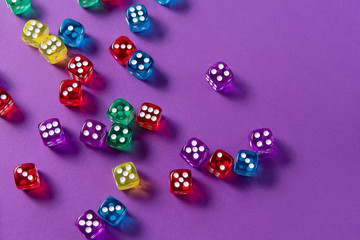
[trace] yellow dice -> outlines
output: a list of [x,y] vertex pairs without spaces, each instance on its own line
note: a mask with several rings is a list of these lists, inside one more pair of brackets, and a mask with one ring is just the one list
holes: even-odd
[[133,163],[131,162],[127,162],[117,166],[112,169],[113,175],[118,188],[121,190],[124,190],[129,189],[138,185],[140,181],[137,171]]
[[40,43],[44,40],[43,39],[49,36],[49,30],[47,26],[39,21],[32,19],[28,21],[27,21],[23,29],[22,34],[22,40],[29,45],[36,48],[39,48]]
[[40,52],[49,63],[54,64],[64,59],[67,55],[67,48],[65,45],[57,36],[53,35],[50,35],[43,39],[43,40],[40,44],[39,50]]

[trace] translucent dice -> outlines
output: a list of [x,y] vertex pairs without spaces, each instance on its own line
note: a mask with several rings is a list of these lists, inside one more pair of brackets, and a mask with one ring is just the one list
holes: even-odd
[[147,103],[143,103],[138,113],[136,118],[136,122],[139,126],[149,130],[155,130],[158,128],[161,118],[162,109],[156,105],[155,104]]
[[193,167],[197,167],[201,165],[202,162],[206,159],[209,149],[202,141],[197,138],[192,137],[186,144],[185,144],[180,153],[180,155],[189,165]]
[[83,235],[88,239],[93,239],[97,237],[98,235],[102,233],[105,228],[105,226],[103,222],[100,218],[101,217],[97,216],[95,212],[91,210],[88,210],[83,214],[76,220],[75,224]]
[[191,172],[190,170],[182,169],[178,169],[170,172],[170,192],[173,194],[177,195],[181,195],[188,194],[192,192],[192,177]]
[[217,149],[213,154],[208,161],[205,166],[206,169],[215,176],[219,178],[223,178],[224,177],[231,171],[234,160],[229,154],[222,150]]
[[87,83],[91,78],[93,76],[94,70],[92,62],[87,58],[85,56],[81,55],[78,54],[71,58],[67,65],[66,70],[67,74],[73,79],[81,82],[82,83]]
[[28,21],[27,21],[23,29],[21,37],[24,42],[33,47],[38,48],[40,44],[44,39],[45,38],[49,36],[49,30],[47,26],[41,22],[33,19],[32,19]]
[[148,14],[147,10],[145,6],[141,4],[137,4],[137,5],[130,6],[126,11],[126,20],[129,26],[130,31],[134,32],[138,32],[146,30],[150,27],[150,23]]
[[115,40],[111,45],[109,48],[110,53],[114,58],[114,59],[122,65],[125,66],[132,55],[137,49],[133,42],[128,38],[125,36],[121,36]]
[[40,44],[39,50],[40,52],[43,56],[49,63],[53,64],[57,63],[65,58],[67,54],[67,49],[65,45],[57,36],[53,35],[48,35],[50,36],[45,37],[41,43]]
[[102,123],[98,121],[90,119],[88,119],[84,122],[80,135],[80,141],[81,141],[93,147],[97,148],[101,147],[105,139],[106,135],[106,126]]
[[0,89],[0,116],[4,116],[9,112],[10,112],[14,105],[13,99],[12,98],[6,91],[1,88]]
[[98,213],[101,218],[110,225],[114,226],[118,225],[125,216],[126,214],[126,207],[117,199],[111,196],[109,196],[101,205],[99,208]]
[[126,151],[130,149],[131,142],[133,133],[133,130],[127,126],[116,123],[114,123],[111,127],[108,134],[107,139],[107,145],[115,149],[122,151]]
[[83,93],[81,85],[81,83],[77,81],[73,80],[64,80],[60,83],[59,98],[60,103],[69,106],[78,106],[82,105],[83,99]]
[[258,129],[251,132],[249,136],[250,147],[252,147],[253,151],[257,152],[260,155],[270,153],[274,150],[274,138],[272,133],[270,129],[266,128],[261,128],[263,129]]
[[115,123],[119,123],[123,125],[127,125],[131,122],[134,117],[134,109],[126,100],[119,98],[112,103],[108,109],[107,113],[107,117],[113,122]]
[[142,51],[136,51],[131,57],[128,62],[127,65],[127,70],[138,79],[143,80],[147,79],[151,74],[153,70],[154,66],[154,62],[152,58],[149,55]]
[[79,5],[84,8],[87,8],[93,6],[98,3],[99,0],[78,0]]
[[217,62],[209,68],[209,69],[206,73],[206,79],[214,90],[219,91],[223,90],[232,80],[233,76],[233,74],[231,70],[228,65],[227,65],[223,62]]
[[162,5],[164,5],[168,4],[171,0],[154,0],[157,2]]
[[238,152],[235,162],[234,167],[234,172],[239,175],[246,176],[256,176],[257,172],[258,164],[258,160],[259,158],[257,153],[255,152],[250,151],[246,150],[242,150]]
[[31,5],[31,0],[5,0],[5,2],[8,7],[13,13],[17,15],[21,14],[29,9]]
[[37,169],[33,163],[25,163],[27,164],[22,164],[16,167],[13,172],[14,176],[15,183],[17,188],[21,190],[25,190],[32,189],[36,188],[40,186],[40,181],[39,174]]
[[117,166],[112,169],[114,179],[118,188],[118,189],[123,190],[129,189],[134,187],[138,185],[140,181],[137,171],[133,163],[131,162],[127,162]]
[[55,118],[51,118],[42,122],[38,125],[39,132],[42,139],[45,145],[51,147],[56,146],[65,142],[65,136],[61,125],[59,119]]
[[65,19],[61,25],[59,29],[58,34],[59,38],[63,41],[64,44],[71,47],[79,47],[84,36],[85,29],[83,25],[80,23],[72,19]]

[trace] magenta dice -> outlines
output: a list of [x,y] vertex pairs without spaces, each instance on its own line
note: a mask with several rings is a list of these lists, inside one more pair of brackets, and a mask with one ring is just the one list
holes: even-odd
[[84,123],[81,130],[80,137],[80,141],[93,147],[97,148],[101,147],[105,139],[106,135],[106,126],[102,123],[98,121],[91,119],[87,119]]
[[206,73],[206,79],[214,90],[219,91],[223,90],[232,80],[233,78],[233,74],[229,66],[223,62],[219,61],[221,62],[217,62],[209,68],[209,69]]
[[56,146],[65,142],[65,137],[64,132],[60,123],[59,119],[55,118],[51,118],[42,122],[38,125],[38,130],[39,128],[40,135],[45,145],[51,147]]
[[266,128],[261,128],[263,129],[258,129],[251,132],[249,136],[250,146],[251,148],[252,146],[253,151],[258,153],[259,155],[264,154],[271,153],[274,149],[274,138],[272,133],[270,129]]
[[201,164],[206,158],[209,151],[209,148],[202,141],[197,138],[193,137],[185,144],[180,153],[180,155],[189,165],[193,167],[197,167],[201,165]]
[[88,210],[83,214],[76,220],[75,224],[83,235],[88,239],[93,239],[97,237],[100,233],[102,233],[105,228],[105,226],[103,222],[100,218],[94,211],[90,210]]

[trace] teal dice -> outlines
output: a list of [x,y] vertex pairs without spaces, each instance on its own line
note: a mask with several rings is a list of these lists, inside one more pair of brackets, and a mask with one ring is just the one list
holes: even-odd
[[124,99],[118,98],[112,103],[108,109],[107,113],[107,117],[113,122],[115,123],[119,123],[123,125],[128,125],[133,120],[134,116],[134,108],[126,101]]
[[23,13],[29,9],[30,9],[31,5],[31,0],[5,0],[5,2],[8,7],[14,14],[18,15]]
[[115,123],[111,126],[107,138],[107,145],[117,150],[124,151],[126,151],[130,149],[131,141],[132,140],[133,130],[129,127],[121,124]]
[[99,0],[78,0],[79,5],[84,8],[87,8],[93,6],[99,2]]

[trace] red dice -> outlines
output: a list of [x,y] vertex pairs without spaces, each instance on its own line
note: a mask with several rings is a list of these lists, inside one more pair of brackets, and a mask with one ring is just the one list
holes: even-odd
[[208,161],[205,166],[206,169],[215,176],[219,178],[223,178],[224,177],[231,171],[234,160],[229,154],[222,150],[216,150],[213,154]]
[[156,105],[149,103],[143,103],[137,115],[136,119],[136,123],[141,127],[151,130],[155,130],[158,128],[160,121],[161,117],[162,109]]
[[18,189],[25,190],[32,189],[36,188],[40,186],[40,180],[39,176],[38,171],[33,163],[25,163],[27,164],[22,164],[18,166],[14,169],[14,177],[15,183]]
[[92,62],[88,59],[85,57],[81,55],[75,55],[75,56],[71,58],[66,68],[66,73],[73,79],[81,82],[82,83],[86,83],[90,80],[93,75],[94,71]]
[[135,51],[137,50],[134,44],[130,39],[125,36],[121,36],[114,41],[109,48],[109,50],[111,54],[121,65],[126,66],[127,63],[130,58]]
[[13,100],[9,94],[4,90],[0,88],[0,116],[5,116],[12,108],[14,104]]
[[83,94],[80,82],[73,80],[63,80],[60,85],[59,97],[60,103],[61,103],[68,106],[78,106],[82,105],[82,98]]
[[192,177],[191,172],[190,170],[182,169],[177,169],[179,170],[174,170],[170,172],[170,192],[173,194],[177,195],[181,195],[188,194],[192,192]]

